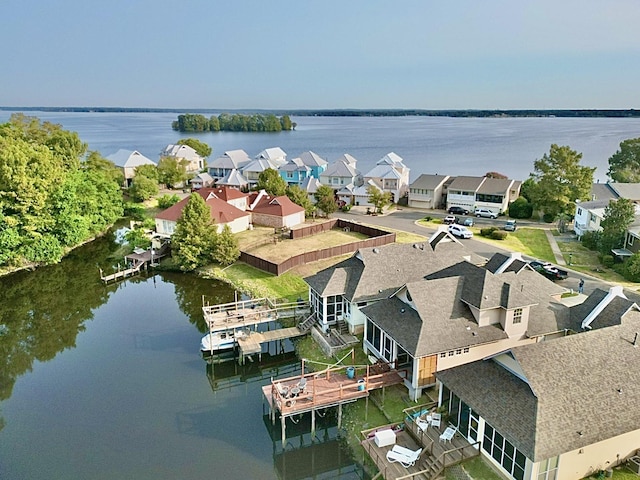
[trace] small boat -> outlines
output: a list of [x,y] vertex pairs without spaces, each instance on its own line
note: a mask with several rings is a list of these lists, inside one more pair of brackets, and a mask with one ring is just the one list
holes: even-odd
[[249,334],[243,329],[238,329],[234,331],[232,330],[218,332],[214,332],[204,335],[201,340],[201,350],[204,352],[217,352],[232,349],[237,345],[237,339],[246,337]]

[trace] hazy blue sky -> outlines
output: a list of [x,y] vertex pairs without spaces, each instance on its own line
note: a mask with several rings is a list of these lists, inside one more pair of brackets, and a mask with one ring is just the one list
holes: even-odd
[[0,41],[4,46],[0,85],[0,106],[111,106],[197,108],[421,108],[425,109],[606,108],[640,108],[640,3],[636,0],[417,0],[413,1],[341,0],[225,0],[112,0],[0,1]]

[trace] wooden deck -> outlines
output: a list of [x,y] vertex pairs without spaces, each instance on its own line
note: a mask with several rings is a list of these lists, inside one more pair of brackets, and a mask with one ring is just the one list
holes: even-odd
[[[271,409],[280,413],[281,417],[286,417],[315,410],[339,405],[355,401],[368,396],[370,391],[388,386],[399,384],[403,382],[403,378],[398,371],[392,370],[381,373],[373,373],[369,367],[362,367],[356,370],[355,378],[349,378],[345,372],[345,366],[319,372],[284,379],[272,380],[271,384],[263,387],[263,394]],[[302,378],[306,379],[306,387],[299,393],[285,396],[280,393],[280,387],[285,388],[290,391],[299,383]]]
[[457,431],[449,443],[440,440],[440,434],[449,426],[443,422],[439,428],[429,426],[424,432],[419,428],[413,416],[407,416],[404,421],[403,429],[396,433],[396,444],[416,451],[419,447],[424,449],[415,465],[407,468],[396,462],[389,462],[385,456],[392,446],[378,447],[375,442],[375,432],[382,429],[395,428],[395,424],[384,426],[362,432],[364,439],[361,444],[376,465],[383,478],[387,480],[411,479],[430,480],[442,475],[444,469],[480,454],[478,442],[470,444],[464,436]]
[[306,334],[297,327],[291,327],[264,332],[256,332],[252,331],[247,337],[239,338],[238,341],[239,350],[242,357],[249,355],[262,353],[262,344],[265,343],[297,337]]

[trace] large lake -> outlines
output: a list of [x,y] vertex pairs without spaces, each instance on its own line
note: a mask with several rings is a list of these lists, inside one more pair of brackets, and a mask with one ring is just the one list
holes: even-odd
[[[195,136],[213,147],[212,159],[228,150],[244,149],[252,158],[265,148],[279,146],[291,157],[299,156],[303,151],[313,150],[331,163],[346,152],[358,159],[358,167],[364,174],[385,154],[393,151],[402,157],[411,170],[412,181],[422,173],[433,173],[457,175],[482,175],[489,171],[497,171],[516,179],[525,180],[533,170],[533,162],[548,152],[551,144],[566,145],[583,154],[582,164],[597,168],[594,179],[605,182],[609,157],[616,152],[622,140],[640,137],[640,118],[458,118],[411,116],[405,117],[291,117],[298,125],[296,131],[273,133],[247,133],[225,132],[197,134],[182,134],[171,129],[171,122],[177,118],[176,113],[72,113],[26,112],[41,119],[61,124],[67,129],[78,132],[82,140],[106,156],[121,148],[139,151],[154,161],[158,160],[159,152],[167,145],[183,137]],[[12,112],[0,110],[0,122],[8,119]]]
[[104,286],[99,279],[98,266],[106,267],[113,245],[107,237],[80,248],[58,265],[0,278],[0,478],[4,480],[47,479],[117,479],[154,480],[195,479],[234,479],[367,478],[338,439],[335,418],[326,415],[312,440],[306,420],[288,426],[289,443],[281,446],[279,421],[273,429],[262,399],[261,387],[272,377],[298,375],[300,366],[289,343],[282,354],[275,344],[265,348],[262,363],[254,362],[241,367],[234,362],[216,364],[205,362],[198,349],[204,325],[201,308],[203,294],[210,303],[233,301],[234,293],[222,284],[190,275],[165,273],[133,278],[117,285]]

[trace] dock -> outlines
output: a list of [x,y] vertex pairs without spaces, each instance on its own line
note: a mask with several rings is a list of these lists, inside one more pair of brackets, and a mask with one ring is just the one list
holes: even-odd
[[282,303],[277,303],[267,297],[255,299],[244,300],[214,305],[204,305],[204,299],[202,308],[204,318],[211,332],[254,326],[285,318],[292,318],[308,314],[310,310],[309,303],[305,301]]
[[243,364],[246,357],[250,355],[258,354],[261,361],[262,345],[265,343],[298,337],[306,333],[298,327],[290,327],[264,332],[257,332],[253,331],[246,337],[238,339],[238,345],[240,353],[240,363]]
[[[292,416],[310,412],[312,434],[315,429],[315,416],[317,410],[333,407],[338,407],[338,427],[341,427],[342,405],[356,401],[362,398],[368,398],[371,391],[403,383],[406,372],[396,370],[391,368],[392,364],[375,364],[377,365],[355,366],[351,367],[343,365],[328,368],[319,372],[303,374],[298,376],[274,380],[269,384],[262,387],[264,397],[269,407],[272,422],[275,423],[276,414],[280,414],[282,434],[282,444],[286,442],[286,419]],[[304,372],[304,359],[301,370]]]
[[157,248],[151,248],[147,250],[137,249],[132,253],[124,257],[128,262],[128,267],[121,270],[119,264],[117,271],[111,274],[105,275],[100,267],[100,278],[105,284],[127,278],[140,273],[142,269],[146,269],[149,265],[153,266],[155,261],[157,261],[169,254],[170,248],[168,243],[164,243]]

